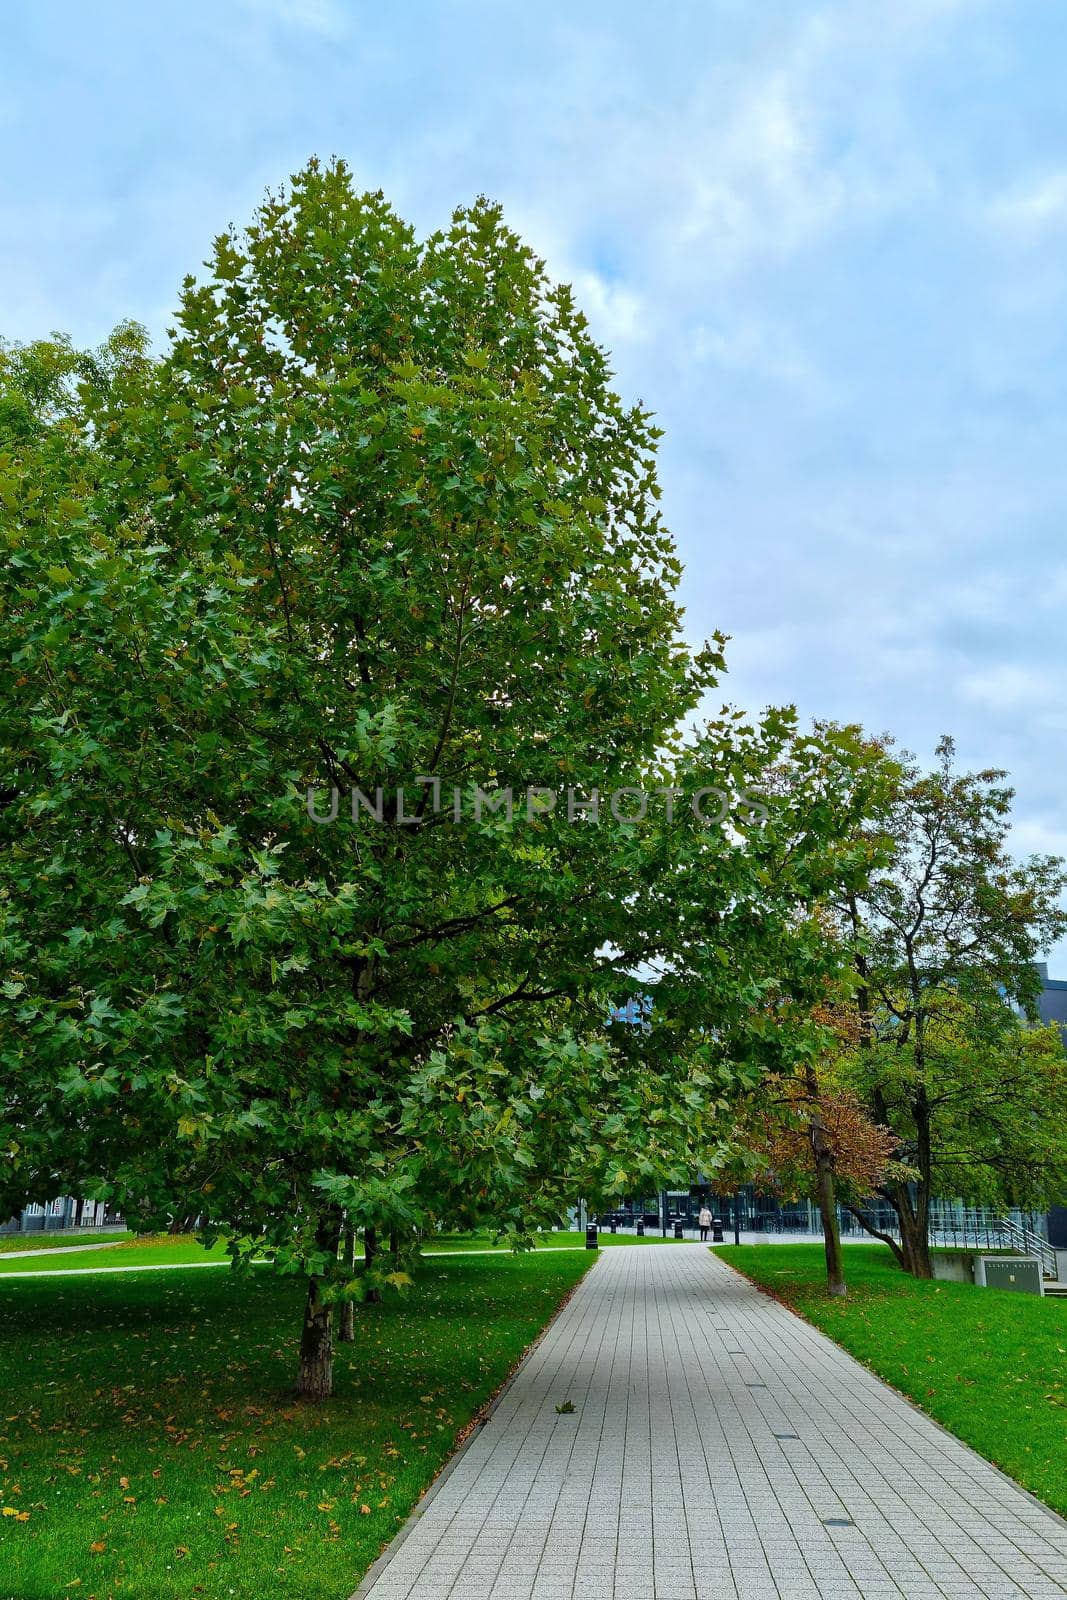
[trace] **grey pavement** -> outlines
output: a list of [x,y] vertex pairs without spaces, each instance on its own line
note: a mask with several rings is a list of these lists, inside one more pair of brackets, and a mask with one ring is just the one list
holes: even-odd
[[0,1262],[52,1255],[60,1255],[67,1256],[81,1252],[110,1248],[123,1241],[117,1237],[112,1239],[92,1242],[80,1242],[75,1245],[0,1252]]
[[[542,1340],[528,1356],[490,1414],[356,1593],[374,1600],[804,1600],[1062,1597],[1067,1595],[1067,1524],[926,1418],[816,1330],[764,1295],[700,1246],[605,1250]],[[559,1416],[555,1406],[569,1399],[576,1413]]]

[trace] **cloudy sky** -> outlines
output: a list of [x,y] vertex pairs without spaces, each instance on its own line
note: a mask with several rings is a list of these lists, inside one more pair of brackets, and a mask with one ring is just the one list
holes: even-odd
[[[312,154],[344,156],[366,187],[381,188],[426,232],[480,192],[493,196],[557,276],[574,282],[597,335],[612,349],[622,391],[653,406],[664,428],[663,500],[687,566],[685,598],[694,639],[720,627],[732,636],[727,697],[748,707],[794,701],[804,714],[859,721],[928,757],[940,732],[955,733],[965,763],[1008,767],[1018,788],[1016,848],[1066,851],[1067,613],[1067,4],[1055,0],[348,0],[5,0],[0,17],[2,167],[0,332],[23,340],[59,328],[88,343],[131,316],[162,338],[181,276],[201,263],[214,236]],[[1067,978],[1067,948],[1052,965]]]

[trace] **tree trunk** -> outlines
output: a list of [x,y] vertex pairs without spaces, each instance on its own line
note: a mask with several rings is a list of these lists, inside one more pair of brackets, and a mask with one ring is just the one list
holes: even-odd
[[[378,1245],[376,1229],[368,1225],[364,1231],[364,1271],[369,1272],[378,1253]],[[381,1292],[378,1287],[373,1286],[368,1289],[365,1298],[367,1303],[377,1304],[381,1302]]]
[[[331,1304],[322,1300],[322,1277],[309,1273],[301,1339],[296,1392],[301,1397],[316,1401],[330,1398],[333,1390],[333,1360]],[[336,1212],[322,1220],[316,1234],[316,1245],[329,1254],[336,1254],[339,1220]]]
[[828,1292],[832,1297],[843,1297],[847,1295],[834,1181],[834,1150],[827,1137],[818,1099],[818,1079],[813,1065],[808,1063],[805,1074],[807,1094],[811,1105],[809,1135],[815,1165],[817,1198],[823,1230]]
[[[341,1342],[354,1342],[354,1300],[347,1298],[341,1303],[341,1319],[338,1337]],[[354,1272],[354,1245],[355,1231],[351,1222],[346,1219],[343,1230],[343,1251],[342,1258],[347,1277],[351,1279]]]
[[321,1279],[315,1275],[309,1275],[301,1341],[297,1391],[298,1395],[311,1400],[328,1399],[332,1393],[333,1360],[331,1320],[331,1306],[321,1301]]
[[920,1218],[909,1197],[906,1205],[900,1213],[902,1240],[908,1271],[917,1278],[930,1279],[933,1275],[928,1238],[925,1223]]
[[929,1216],[931,1193],[932,1152],[931,1145],[931,1114],[925,1084],[920,1083],[915,1100],[914,1108],[917,1136],[919,1179],[917,1185],[915,1212],[915,1235],[912,1249],[914,1276],[928,1279],[933,1277],[929,1238]]
[[907,1272],[919,1278],[931,1278],[933,1274],[930,1256],[927,1229],[927,1208],[920,1202],[914,1205],[906,1184],[898,1183],[893,1188],[890,1199],[899,1220],[901,1239],[902,1264]]
[[931,1143],[931,1113],[925,1081],[925,1014],[922,988],[910,941],[907,946],[914,1027],[912,1049],[912,1062],[917,1086],[911,1104],[911,1111],[915,1123],[918,1176],[914,1205],[906,1191],[906,1205],[901,1213],[902,1241],[906,1224],[912,1275],[929,1280],[933,1276],[929,1244],[929,1212],[931,1193],[932,1154]]
[[833,1297],[847,1296],[835,1192],[832,1151],[826,1139],[820,1119],[812,1121],[811,1138],[816,1168],[816,1190],[824,1238],[828,1293]]

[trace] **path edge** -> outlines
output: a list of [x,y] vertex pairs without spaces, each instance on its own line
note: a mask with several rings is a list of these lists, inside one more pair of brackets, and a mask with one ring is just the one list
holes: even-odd
[[420,1520],[431,1503],[510,1390],[529,1361],[602,1259],[599,1249],[594,1260],[561,1301],[552,1316],[528,1347],[498,1389],[466,1426],[466,1431],[455,1449],[415,1504],[404,1522],[364,1575],[357,1588],[347,1596],[347,1600],[364,1600],[377,1580]]
[[[1067,1526],[1067,1518],[945,1425],[889,1380],[883,1377],[796,1308],[720,1256],[715,1256],[716,1260],[733,1272],[752,1288],[784,1309],[830,1343],[861,1371],[882,1384],[921,1418],[959,1446],[966,1450],[1001,1479],[1009,1487],[1029,1500],[1034,1507],[1058,1524]],[[709,1248],[709,1254],[714,1255],[714,1250]]]

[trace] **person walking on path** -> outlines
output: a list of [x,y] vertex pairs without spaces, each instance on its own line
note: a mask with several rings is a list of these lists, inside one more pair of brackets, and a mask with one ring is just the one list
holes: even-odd
[[701,1242],[707,1242],[709,1230],[712,1224],[712,1215],[710,1210],[705,1203],[700,1209],[698,1221]]

